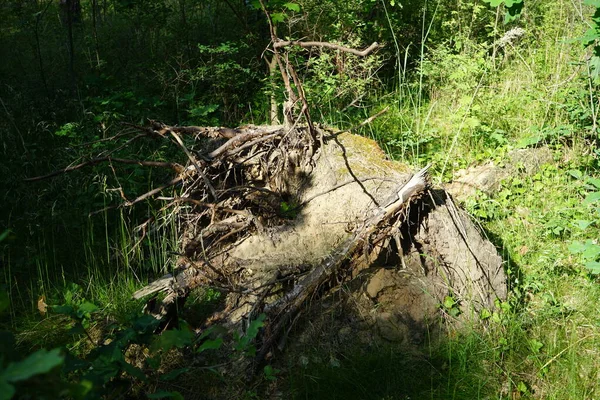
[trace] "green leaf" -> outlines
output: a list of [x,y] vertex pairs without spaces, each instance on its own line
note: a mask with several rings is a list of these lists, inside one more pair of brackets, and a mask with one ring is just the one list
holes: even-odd
[[593,224],[593,221],[585,220],[576,220],[575,219],[574,224],[578,229],[583,230],[587,229],[589,226]]
[[598,32],[595,28],[589,28],[584,34],[584,35],[576,39],[579,41],[585,46],[588,46],[592,44],[598,39],[600,38],[600,36]]
[[489,309],[483,308],[480,313],[480,318],[483,320],[489,319],[492,315],[492,314]]
[[264,321],[267,315],[263,313],[258,316],[255,320],[251,322],[248,328],[246,333],[246,337],[253,339],[257,336],[259,331],[264,325]]
[[276,379],[276,375],[281,371],[278,369],[273,368],[271,365],[266,365],[263,371],[266,379],[270,381],[275,381]]
[[443,304],[445,308],[450,309],[456,304],[455,300],[450,296],[446,296],[444,300]]
[[578,170],[573,169],[566,172],[574,178],[579,180],[580,179],[583,177],[583,173],[582,172]]
[[589,177],[588,179],[587,177],[587,182],[591,184],[597,188],[598,189],[600,189],[600,179],[596,178]]
[[273,23],[277,23],[284,22],[286,16],[282,13],[273,13],[272,15],[271,13],[271,18],[273,22]]
[[501,5],[504,0],[482,0],[485,2],[490,4],[490,6],[495,7],[497,7]]
[[188,372],[192,369],[191,368],[185,367],[186,368],[181,368],[173,370],[166,374],[162,375],[161,375],[159,379],[163,381],[168,381],[172,380],[176,378],[180,375]]
[[587,260],[593,260],[597,258],[600,254],[600,246],[596,244],[591,243],[587,243],[590,241],[586,242],[586,247],[584,251],[582,252],[582,256]]
[[0,242],[1,242],[7,238],[11,232],[11,231],[12,230],[8,229],[6,230],[1,234],[0,235]]
[[123,368],[124,371],[133,377],[134,377],[140,380],[145,381],[146,380],[146,376],[143,371],[139,368],[132,365],[123,360],[121,364]]
[[284,7],[291,11],[299,12],[300,11],[300,7],[299,4],[295,3],[286,3],[285,2]]
[[592,192],[587,195],[583,202],[584,205],[589,205],[598,201],[599,199],[600,201],[600,191],[598,192]]
[[535,339],[531,339],[530,341],[529,339],[529,346],[533,354],[539,354],[540,351],[543,346],[543,343]]
[[[600,80],[600,57],[596,55],[590,58],[589,64],[591,72],[591,77],[594,81],[598,81],[599,78]],[[600,46],[595,46],[595,52],[599,47]]]
[[201,346],[200,345],[196,352],[199,353],[203,352],[204,350],[215,349],[219,349],[223,343],[223,339],[221,338],[217,338],[213,340],[207,340],[203,342]]
[[250,345],[251,341],[255,339],[261,329],[264,325],[264,321],[267,316],[263,313],[258,316],[257,319],[253,320],[247,328],[245,336],[236,339],[237,342],[234,348],[239,351],[246,351],[252,355],[256,350]]
[[33,376],[46,373],[64,362],[64,356],[60,354],[60,349],[55,349],[48,351],[44,349],[40,349],[23,360],[18,362],[11,363],[2,374],[3,379],[8,382],[16,382],[26,380]]
[[518,391],[522,393],[527,393],[528,391],[527,385],[522,381],[520,381],[517,386]]
[[133,329],[137,332],[147,332],[155,329],[159,325],[160,321],[151,315],[145,314],[137,319],[133,322]]
[[51,306],[51,308],[55,313],[60,314],[71,316],[75,315],[74,314],[74,310],[72,306],[68,305],[59,305],[57,306]]
[[79,306],[76,314],[78,318],[80,318],[89,317],[91,313],[98,311],[99,309],[95,304],[88,302],[84,302]]
[[198,118],[205,117],[217,110],[219,106],[218,104],[211,104],[207,105],[198,105],[194,107],[189,110],[190,116]]
[[572,254],[577,254],[582,253],[585,249],[585,245],[580,241],[574,241],[569,244],[568,249]]
[[595,275],[600,274],[600,262],[594,261],[589,262],[585,263],[585,267],[590,270],[590,273],[595,274]]
[[158,350],[167,351],[174,347],[181,348],[188,346],[193,342],[194,335],[188,327],[179,330],[177,329],[165,331],[162,335],[155,340],[151,347],[151,351],[154,352]]
[[586,5],[590,5],[595,7],[600,8],[600,0],[585,0],[584,3]]
[[459,317],[457,316],[461,314],[460,309],[458,307],[454,307],[448,310],[448,314],[453,317]]
[[586,242],[584,243],[577,241],[572,242],[568,247],[569,251],[573,254],[581,254],[585,260],[595,260],[600,254],[600,245],[596,244],[590,240],[586,240]]
[[7,382],[1,377],[0,378],[0,400],[9,400],[13,397],[15,393],[15,389],[14,386]]
[[63,137],[74,137],[76,134],[77,128],[79,128],[79,124],[77,123],[70,122],[63,125],[60,129],[55,132],[55,135]]
[[506,10],[504,22],[506,24],[517,20],[520,16],[524,5],[522,0],[512,0],[512,5],[510,0],[506,0],[507,12]]
[[93,389],[93,384],[90,380],[83,379],[83,380],[71,386],[70,392],[69,394],[76,399],[85,399],[85,398],[89,392]]

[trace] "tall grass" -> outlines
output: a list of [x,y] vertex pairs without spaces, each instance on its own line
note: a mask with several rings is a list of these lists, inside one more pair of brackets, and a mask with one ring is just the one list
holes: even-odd
[[[451,180],[458,169],[491,162],[501,165],[508,162],[507,154],[518,149],[547,146],[555,159],[530,175],[520,172],[503,182],[499,193],[491,197],[481,193],[464,204],[483,227],[505,259],[511,282],[509,299],[494,317],[458,333],[446,341],[425,350],[429,357],[412,359],[399,349],[366,355],[352,355],[336,370],[324,363],[294,374],[290,386],[298,398],[327,398],[333,393],[340,393],[340,398],[528,398],[581,399],[596,398],[600,395],[599,326],[600,287],[597,280],[567,248],[573,239],[598,239],[600,225],[597,209],[582,204],[585,188],[582,181],[574,179],[567,171],[577,168],[592,177],[599,176],[593,148],[595,136],[593,116],[597,101],[597,88],[590,85],[585,62],[586,54],[576,38],[585,32],[587,24],[576,2],[554,0],[533,4],[528,3],[519,25],[525,29],[524,35],[502,46],[498,44],[505,28],[498,24],[498,13],[489,16],[492,34],[486,39],[458,29],[453,41],[434,43],[426,41],[432,21],[425,15],[422,21],[423,31],[417,72],[407,76],[405,65],[408,57],[395,40],[397,73],[391,90],[383,89],[371,98],[375,111],[389,106],[388,112],[363,129],[362,133],[377,140],[392,158],[413,164],[432,162],[440,184]],[[575,221],[592,223],[582,230]],[[453,18],[442,12],[430,18]]]
[[7,267],[3,270],[2,283],[8,290],[11,302],[9,326],[24,333],[28,340],[33,340],[35,327],[47,317],[38,311],[38,302],[42,297],[48,305],[60,305],[65,301],[64,294],[74,284],[79,286],[83,297],[101,307],[106,318],[124,319],[141,306],[131,300],[131,294],[152,279],[170,271],[172,267],[173,253],[177,248],[178,232],[177,219],[164,211],[156,210],[149,206],[147,215],[153,215],[157,222],[144,236],[135,229],[139,222],[132,219],[125,209],[114,212],[105,211],[102,215],[88,218],[82,216],[80,235],[66,244],[72,250],[68,257],[58,257],[56,249],[66,247],[61,238],[55,235],[53,229],[46,229],[38,236],[36,245],[29,255],[32,267],[28,273],[15,273],[10,245],[3,254],[2,261]]

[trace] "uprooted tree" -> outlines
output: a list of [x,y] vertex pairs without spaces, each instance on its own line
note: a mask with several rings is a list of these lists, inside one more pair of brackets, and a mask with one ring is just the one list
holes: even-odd
[[[265,327],[258,340],[257,362],[264,360],[289,331],[308,302],[326,295],[342,283],[357,277],[375,263],[391,265],[412,278],[410,282],[437,305],[450,295],[464,315],[494,307],[495,300],[506,297],[506,280],[501,261],[493,245],[482,237],[465,213],[458,209],[445,191],[431,188],[427,174],[428,166],[413,174],[407,166],[389,161],[373,141],[355,135],[318,126],[312,122],[301,82],[285,52],[287,46],[318,46],[365,56],[378,47],[376,43],[361,51],[323,42],[279,41],[271,23],[272,53],[282,75],[287,95],[284,111],[284,125],[236,128],[172,126],[151,120],[146,126],[129,125],[137,134],[130,138],[131,129],[110,139],[125,141],[116,148],[120,150],[134,141],[147,139],[169,141],[185,155],[186,163],[115,158],[110,153],[31,180],[38,180],[103,162],[120,163],[170,169],[174,174],[169,181],[133,199],[123,198],[123,202],[115,207],[130,207],[152,197],[162,200],[181,222],[180,247],[175,269],[134,294],[134,298],[148,298],[147,311],[164,321],[163,327],[172,324],[192,289],[203,286],[215,288],[225,293],[225,307],[214,313],[207,324],[220,322],[241,329],[260,314],[266,314]],[[157,197],[168,188],[177,195]]]

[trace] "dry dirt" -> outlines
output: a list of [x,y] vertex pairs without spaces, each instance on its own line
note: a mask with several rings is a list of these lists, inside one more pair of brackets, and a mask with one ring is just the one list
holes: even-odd
[[[478,316],[482,308],[493,309],[495,299],[505,299],[507,292],[507,283],[502,261],[493,244],[488,241],[465,213],[457,208],[449,195],[442,189],[434,189],[411,206],[406,225],[400,230],[397,242],[393,240],[377,259],[355,271],[346,291],[315,300],[308,313],[310,324],[299,322],[301,342],[325,327],[329,337],[333,328],[340,341],[355,341],[366,343],[376,340],[406,343],[419,343],[425,334],[449,319],[461,321]],[[411,178],[410,167],[389,161],[374,141],[348,133],[332,132],[327,139],[325,149],[308,180],[298,183],[298,201],[302,202],[312,198],[290,224],[261,232],[245,240],[230,254],[258,286],[266,282],[278,271],[297,267],[310,268],[325,258],[380,201],[388,196],[391,189]],[[232,316],[232,323],[243,318],[253,306],[251,297],[247,305],[238,309]],[[457,303],[452,312],[459,314],[458,318],[449,315],[450,310],[441,306],[448,295]],[[332,320],[331,313],[338,315],[342,308],[345,318]],[[363,180],[373,176],[387,179]],[[351,183],[331,190],[345,181]],[[341,303],[331,297],[344,298]],[[336,304],[333,310],[327,305]]]

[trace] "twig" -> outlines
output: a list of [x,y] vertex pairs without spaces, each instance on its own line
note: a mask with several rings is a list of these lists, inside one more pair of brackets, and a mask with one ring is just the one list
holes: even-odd
[[374,120],[385,113],[389,110],[389,106],[386,106],[385,108],[375,114],[364,120],[364,121],[357,125],[348,129],[348,131],[352,131],[360,128],[366,125],[371,123]]
[[174,131],[170,131],[171,134],[175,139],[178,145],[179,145],[195,168],[198,175],[203,179],[205,184],[209,190],[214,200],[218,199],[216,192],[210,181],[204,173],[200,167],[197,160],[192,155],[186,147],[178,134]]
[[124,148],[136,140],[140,138],[145,137],[148,135],[144,133],[141,134],[139,134],[128,140],[120,146],[112,150],[105,152],[99,154],[102,155],[109,156],[112,154]]
[[67,167],[45,175],[24,179],[25,182],[32,182],[51,178],[64,173],[69,172],[83,168],[87,166],[91,166],[106,162],[116,162],[125,164],[146,166],[151,167],[162,167],[171,169],[178,173],[184,173],[185,169],[181,164],[176,163],[153,161],[149,161],[126,159],[107,157],[100,157],[102,158],[97,158],[72,166]]
[[[274,134],[271,130],[268,129],[257,132],[250,132],[238,135],[231,138],[225,143],[218,148],[211,152],[206,155],[209,159],[213,159],[219,157],[223,153],[229,150],[230,148],[239,143],[244,143],[254,139],[268,135]],[[277,128],[276,133],[282,129]]]
[[115,135],[114,135],[110,137],[99,139],[71,146],[69,147],[74,148],[83,147],[88,146],[94,144],[115,140],[123,136],[126,136],[131,134],[136,131],[132,130],[127,130]]
[[129,207],[134,205],[156,194],[165,189],[173,186],[180,182],[184,180],[183,176],[178,176],[165,184],[150,191],[138,197],[132,201],[128,203],[124,203],[123,206]]

